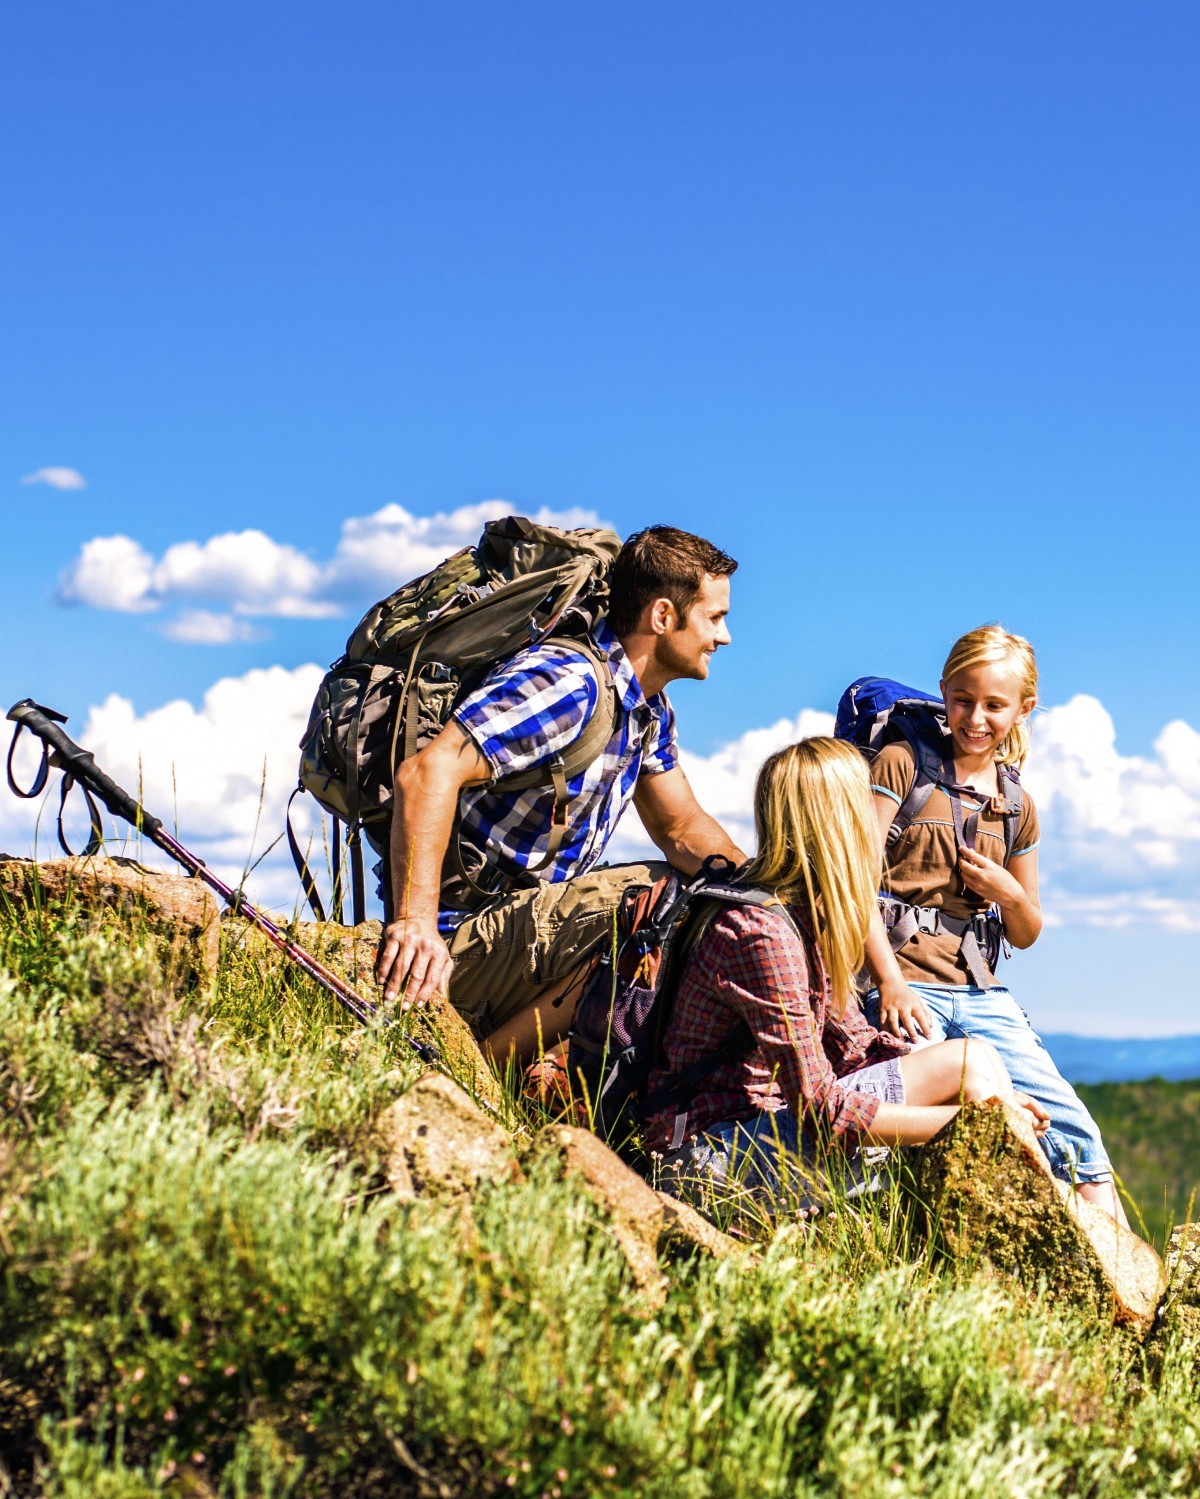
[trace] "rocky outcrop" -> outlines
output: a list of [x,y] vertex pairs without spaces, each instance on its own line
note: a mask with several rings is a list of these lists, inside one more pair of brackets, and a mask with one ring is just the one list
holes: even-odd
[[[465,1205],[483,1183],[515,1179],[521,1174],[508,1133],[474,1103],[464,1090],[439,1073],[428,1072],[381,1114],[375,1125],[390,1186],[403,1199],[431,1199],[453,1205]],[[598,1138],[586,1130],[564,1125],[548,1125],[538,1133],[525,1155],[530,1164],[551,1160],[562,1175],[572,1177],[590,1196],[627,1261],[639,1289],[656,1305],[665,1297],[667,1282],[659,1263],[661,1254],[701,1252],[719,1257],[744,1252],[744,1247],[718,1230],[691,1207],[654,1190]]]
[[665,1296],[666,1282],[659,1265],[660,1254],[700,1251],[718,1257],[744,1253],[744,1247],[720,1231],[688,1205],[654,1190],[595,1135],[584,1129],[559,1124],[547,1126],[536,1136],[531,1149],[531,1159],[555,1159],[563,1173],[574,1178],[588,1193],[606,1221],[610,1233],[626,1257],[638,1286],[655,1302]]
[[220,950],[220,904],[208,888],[195,878],[149,870],[133,859],[117,857],[72,857],[43,862],[0,855],[0,888],[11,907],[22,910],[48,903],[80,903],[119,912],[133,937],[145,935],[159,948],[169,974],[206,988],[216,977]]
[[1153,1319],[1163,1284],[1162,1263],[1152,1247],[1053,1178],[1025,1111],[995,1100],[965,1105],[953,1121],[926,1145],[906,1151],[912,1186],[932,1239],[952,1260],[969,1263],[982,1259],[1033,1288],[1044,1281],[1055,1296],[1067,1298],[1096,1315],[1145,1333]]
[[1178,1327],[1185,1335],[1200,1336],[1200,1224],[1186,1223],[1172,1229],[1165,1258],[1166,1290],[1160,1310],[1160,1317],[1165,1328]]
[[[500,1085],[465,1021],[442,995],[408,1020],[415,1034],[432,1041],[437,1050],[439,1065],[486,1107],[499,1111],[502,1099]],[[367,921],[355,928],[332,923],[297,923],[287,929],[295,942],[304,947],[372,1004],[381,1005],[381,992],[373,974],[381,932],[379,921]],[[226,917],[226,945],[238,947],[268,971],[288,960],[253,926],[239,917]]]
[[375,1128],[384,1153],[385,1171],[390,1187],[402,1198],[424,1197],[450,1202],[464,1202],[483,1182],[510,1179],[519,1174],[509,1136],[501,1126],[487,1116],[459,1086],[439,1073],[428,1072],[379,1116]]

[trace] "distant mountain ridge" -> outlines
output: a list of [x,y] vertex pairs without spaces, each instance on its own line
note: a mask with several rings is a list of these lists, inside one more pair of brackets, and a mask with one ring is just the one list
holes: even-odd
[[1200,1034],[1169,1037],[1143,1038],[1109,1038],[1047,1033],[1041,1037],[1061,1073],[1072,1082],[1093,1083],[1133,1081],[1157,1077],[1170,1081],[1200,1080]]

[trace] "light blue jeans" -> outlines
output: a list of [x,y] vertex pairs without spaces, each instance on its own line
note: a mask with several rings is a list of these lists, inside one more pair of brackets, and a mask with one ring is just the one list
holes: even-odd
[[[1096,1123],[1071,1085],[1063,1078],[1025,1014],[1008,989],[1000,985],[987,988],[910,983],[910,988],[924,1000],[934,1019],[934,1033],[930,1041],[918,1040],[917,1046],[966,1037],[990,1043],[1001,1056],[1015,1088],[1040,1102],[1050,1115],[1052,1123],[1040,1142],[1055,1176],[1075,1183],[1098,1183],[1112,1179],[1112,1169]],[[870,1023],[879,1025],[878,991],[872,989],[863,1004]]]

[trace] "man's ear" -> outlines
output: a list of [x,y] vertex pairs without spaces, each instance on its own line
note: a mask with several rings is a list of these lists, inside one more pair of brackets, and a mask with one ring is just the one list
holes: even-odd
[[676,623],[676,610],[672,601],[663,596],[654,600],[649,607],[649,621],[650,631],[655,634],[665,634],[674,628]]

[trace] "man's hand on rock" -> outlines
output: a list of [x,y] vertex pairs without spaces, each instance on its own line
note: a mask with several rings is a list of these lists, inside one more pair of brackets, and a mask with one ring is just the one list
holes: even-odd
[[410,916],[399,919],[384,928],[376,965],[376,978],[382,987],[385,1002],[392,1003],[399,997],[401,1011],[425,1007],[435,996],[447,994],[453,963],[446,944],[438,932],[435,918],[431,923]]

